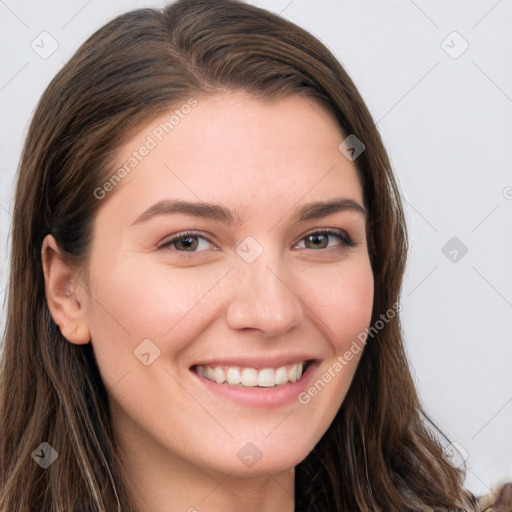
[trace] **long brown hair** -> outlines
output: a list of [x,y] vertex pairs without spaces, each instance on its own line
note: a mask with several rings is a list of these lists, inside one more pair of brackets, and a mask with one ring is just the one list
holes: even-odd
[[[46,302],[41,257],[42,239],[51,232],[71,265],[87,263],[94,219],[101,202],[94,193],[113,173],[116,152],[142,124],[187,101],[224,90],[241,90],[270,101],[297,93],[330,111],[345,135],[354,134],[365,144],[365,151],[355,160],[368,212],[368,244],[375,285],[372,325],[399,300],[407,250],[407,238],[402,206],[389,161],[374,122],[351,79],[328,49],[309,33],[275,14],[234,0],[180,0],[164,9],[138,9],[117,17],[90,37],[49,84],[37,107],[28,132],[19,167],[13,217],[7,315],[0,378],[0,512],[59,511],[136,512],[116,451],[116,443],[111,429],[108,396],[101,379],[91,346],[68,343],[51,317]],[[444,438],[425,413],[419,401],[404,352],[398,314],[367,343],[348,394],[333,423],[308,457],[296,467],[296,510],[309,512],[378,511],[476,510],[474,497],[463,488],[464,470],[455,468],[442,456]],[[32,454],[45,441],[58,453],[57,461],[44,470],[34,462]]]

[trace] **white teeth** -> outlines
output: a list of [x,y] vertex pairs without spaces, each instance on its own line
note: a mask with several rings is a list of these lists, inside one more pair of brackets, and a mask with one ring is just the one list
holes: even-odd
[[255,368],[225,367],[218,366],[216,367],[197,365],[196,370],[202,377],[220,384],[243,387],[267,387],[267,388],[284,385],[290,382],[294,382],[300,379],[303,373],[304,363],[302,362],[275,368],[265,368],[257,371]]
[[241,380],[241,377],[239,369],[235,367],[229,367],[226,373],[226,379],[228,384],[231,385],[236,385],[240,384]]
[[214,379],[218,384],[222,384],[224,383],[226,379],[224,371],[220,367],[216,367],[214,371]]
[[299,363],[288,370],[288,378],[290,382],[294,382],[298,380],[302,377],[303,365],[303,363]]
[[276,370],[275,375],[275,381],[276,385],[280,385],[285,384],[288,382],[288,374],[285,367],[280,367]]
[[214,381],[215,380],[214,375],[214,369],[208,366],[204,367],[201,368],[205,369],[205,375],[202,376],[204,376],[210,380]]
[[241,382],[243,386],[250,387],[254,387],[258,385],[258,373],[256,369],[252,368],[244,368],[242,372],[241,378]]
[[288,370],[288,380],[291,382],[295,382],[297,379],[297,366],[295,365]]
[[263,387],[271,387],[275,386],[275,378],[274,369],[270,368],[266,368],[261,370],[258,372],[258,386]]

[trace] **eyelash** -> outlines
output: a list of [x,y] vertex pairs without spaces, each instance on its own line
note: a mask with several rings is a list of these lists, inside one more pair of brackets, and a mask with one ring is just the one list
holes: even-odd
[[[326,228],[320,228],[307,234],[298,241],[300,242],[313,235],[332,235],[341,241],[343,247],[355,247],[356,245],[345,231],[340,229]],[[211,243],[207,238],[194,231],[185,231],[176,234],[172,238],[157,246],[158,249],[166,250],[176,242],[185,238],[202,238]],[[191,254],[204,251],[182,251],[175,249],[173,252],[179,253],[185,257]],[[324,248],[322,249],[309,249],[312,250],[328,250],[328,248]]]

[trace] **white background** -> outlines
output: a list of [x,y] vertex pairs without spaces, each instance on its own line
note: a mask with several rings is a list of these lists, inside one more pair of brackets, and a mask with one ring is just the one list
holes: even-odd
[[[453,1],[411,0],[382,1],[310,0],[252,0],[254,4],[277,12],[312,32],[332,50],[357,85],[380,130],[400,184],[407,216],[411,245],[407,275],[403,289],[403,321],[406,346],[423,403],[438,425],[468,453],[467,487],[477,493],[485,493],[512,476],[512,338],[510,329],[512,317],[512,58],[512,0]],[[7,245],[14,178],[27,126],[35,106],[47,84],[87,37],[117,14],[138,7],[162,7],[165,2],[80,0],[54,1],[0,0],[0,300],[4,303],[7,274]],[[453,263],[441,250],[455,236],[469,251]],[[44,60],[32,49],[31,43],[51,49],[49,36],[39,36],[45,30],[59,44],[55,52]],[[4,330],[5,310],[0,311],[0,330]]]

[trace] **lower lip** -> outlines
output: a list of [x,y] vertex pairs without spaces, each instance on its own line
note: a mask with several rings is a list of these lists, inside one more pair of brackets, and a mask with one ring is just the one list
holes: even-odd
[[297,401],[299,394],[305,391],[313,379],[317,365],[313,360],[308,366],[301,378],[297,381],[283,385],[268,388],[256,387],[240,387],[217,383],[207,379],[198,374],[195,370],[191,370],[192,374],[210,391],[215,394],[242,405],[266,409],[270,409],[282,406]]

